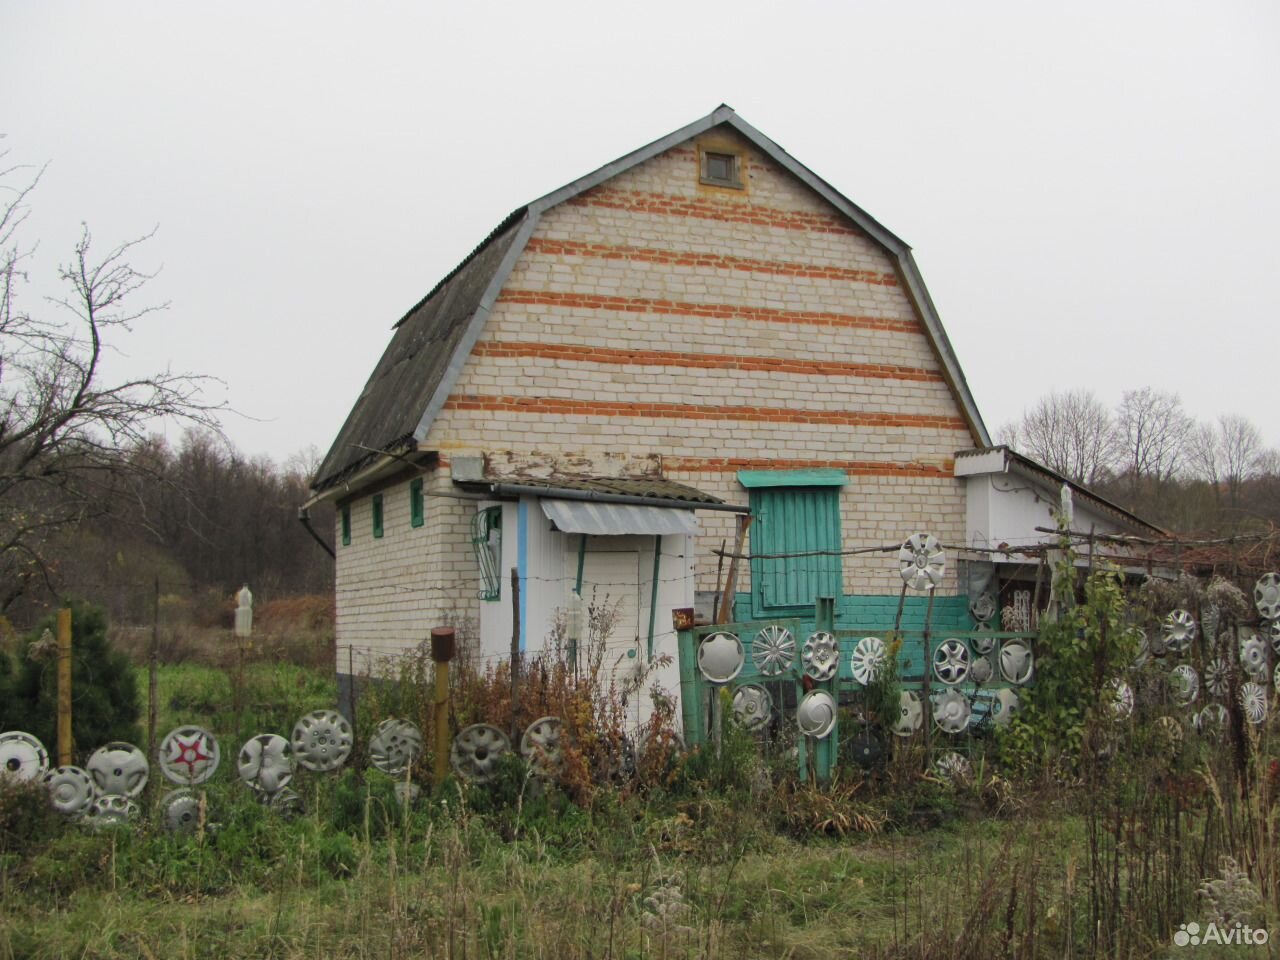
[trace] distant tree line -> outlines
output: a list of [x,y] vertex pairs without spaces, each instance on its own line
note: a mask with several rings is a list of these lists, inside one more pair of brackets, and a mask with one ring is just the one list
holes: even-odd
[[[5,620],[22,625],[36,621],[47,606],[76,596],[103,604],[116,619],[148,620],[160,593],[190,602],[203,597],[214,610],[244,581],[265,595],[330,591],[332,582],[331,559],[299,524],[296,508],[308,498],[307,463],[296,459],[283,466],[239,454],[222,436],[220,423],[225,404],[207,399],[208,375],[168,370],[119,376],[103,361],[139,324],[158,320],[168,304],[147,303],[145,287],[152,276],[130,263],[150,235],[100,251],[86,225],[68,259],[55,271],[61,294],[33,299],[27,294],[36,243],[24,236],[31,196],[40,178],[0,154],[0,641]],[[159,428],[176,424],[189,430],[176,449],[154,438]],[[317,530],[331,538],[332,513],[317,512]]]
[[1179,395],[1145,388],[1126,391],[1115,411],[1108,408],[1091,391],[1074,390],[1046,395],[998,433],[998,439],[1076,482],[1085,485],[1158,525],[1184,533],[1230,533],[1280,524],[1280,453],[1267,447],[1257,426],[1241,415],[1223,415],[1213,422],[1198,422],[1184,410]]
[[[333,587],[333,560],[298,520],[298,507],[310,497],[308,478],[316,458],[298,455],[281,465],[263,457],[248,458],[212,430],[191,430],[174,446],[154,437],[128,452],[132,474],[138,481],[93,516],[51,541],[47,554],[56,573],[57,594],[87,598],[106,607],[114,621],[149,623],[158,592],[166,605],[180,604],[209,625],[229,615],[231,594],[247,582],[260,601],[298,594],[329,594]],[[333,548],[333,515],[331,508],[313,511],[315,532]],[[51,599],[44,593],[34,590],[28,599]]]

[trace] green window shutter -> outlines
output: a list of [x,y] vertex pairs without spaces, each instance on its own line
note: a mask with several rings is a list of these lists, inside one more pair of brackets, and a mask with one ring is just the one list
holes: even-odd
[[839,486],[811,486],[803,487],[765,486],[750,489],[750,504],[754,518],[750,533],[752,554],[791,554],[830,551],[830,555],[813,555],[772,559],[754,558],[751,562],[753,593],[757,606],[764,608],[812,606],[818,596],[840,597],[842,592],[841,532]]
[[383,499],[381,494],[377,494],[372,497],[372,516],[373,538],[381,538],[383,535]]
[[343,545],[350,545],[351,541],[351,518],[349,505],[344,505],[341,509],[341,541]]
[[423,481],[420,477],[411,481],[410,486],[410,515],[412,527],[421,527],[424,523],[424,506]]

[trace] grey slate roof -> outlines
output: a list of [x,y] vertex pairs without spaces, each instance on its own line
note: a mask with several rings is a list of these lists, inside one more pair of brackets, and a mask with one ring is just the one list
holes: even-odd
[[399,322],[391,342],[313,480],[312,488],[319,493],[347,479],[378,457],[376,452],[397,453],[422,440],[442,408],[482,330],[491,308],[542,213],[720,124],[733,129],[843,213],[896,259],[906,292],[922,319],[925,330],[976,444],[987,446],[990,438],[908,245],[762,133],[738,117],[731,108],[723,104],[712,113],[610,163],[514,212],[465,260]]
[[410,446],[424,410],[442,382],[460,340],[502,260],[511,247],[524,209],[508,217],[467,259],[438,284],[396,324],[393,337],[321,465],[312,486],[318,490],[336,485],[376,458],[377,451],[398,452]]

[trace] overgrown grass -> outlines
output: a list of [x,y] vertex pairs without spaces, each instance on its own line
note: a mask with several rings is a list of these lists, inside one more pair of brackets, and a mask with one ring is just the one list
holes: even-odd
[[[967,740],[974,773],[965,784],[943,782],[929,762],[951,742],[892,739],[886,766],[867,775],[845,762],[835,782],[819,787],[797,780],[785,739],[765,744],[727,720],[720,747],[640,761],[623,777],[607,769],[623,736],[597,681],[535,663],[527,674],[517,722],[548,713],[569,717],[582,761],[558,788],[538,788],[517,757],[502,762],[495,782],[473,786],[448,778],[409,812],[398,804],[392,779],[367,770],[295,775],[305,813],[286,820],[233,779],[238,743],[260,731],[287,734],[302,713],[336,703],[330,674],[290,664],[232,647],[202,664],[171,664],[160,669],[158,735],[181,723],[200,723],[220,736],[227,768],[205,789],[206,825],[193,837],[170,837],[159,823],[160,783],[143,799],[148,818],[135,828],[94,834],[50,816],[39,791],[0,791],[0,960],[12,957],[375,957],[506,958],[774,957],[969,958],[1149,957],[1166,955],[1177,925],[1237,911],[1266,926],[1279,916],[1280,763],[1266,727],[1246,726],[1232,692],[1226,731],[1200,737],[1168,703],[1167,665],[1127,673],[1138,694],[1134,716],[1118,723],[1107,707],[1084,715],[1071,764],[1030,762],[1011,737],[984,731]],[[431,665],[421,656],[362,695],[358,734],[363,742],[386,714],[430,721]],[[485,717],[506,727],[511,717],[508,675],[457,670],[453,727]],[[1204,893],[1226,855],[1240,864],[1230,896]],[[1244,949],[1200,956],[1261,955]],[[427,782],[425,756],[413,775]],[[1169,718],[1183,733],[1170,740]]]
[[[236,748],[245,740],[258,733],[277,733],[287,736],[300,716],[311,710],[333,708],[338,697],[332,674],[289,663],[268,661],[247,663],[241,673],[236,667],[226,668],[197,664],[163,664],[157,670],[157,737],[182,724],[200,725],[214,732],[225,749]],[[146,667],[138,667],[138,685],[145,702],[148,676]]]
[[[351,774],[321,790],[301,789],[320,803],[297,821],[282,821],[241,793],[211,791],[211,808],[222,810],[220,831],[179,840],[149,830],[89,834],[67,828],[22,870],[7,870],[1,895],[0,957],[538,957],[807,957],[904,955],[943,932],[955,933],[990,892],[988,878],[997,877],[1003,906],[1004,884],[1035,858],[1041,886],[1064,873],[1066,859],[1080,854],[1082,833],[1075,822],[1055,817],[1025,822],[967,821],[924,836],[905,833],[848,841],[794,841],[775,834],[770,813],[723,802],[696,821],[674,806],[611,799],[585,811],[548,799],[526,805],[519,837],[505,837],[501,821],[477,815],[459,794],[438,796],[407,817],[398,816],[385,781],[370,777],[362,786]],[[684,909],[663,921],[653,906],[672,889]],[[358,818],[337,799],[345,790],[358,796]],[[1022,917],[1013,918],[1015,936],[1025,936]]]

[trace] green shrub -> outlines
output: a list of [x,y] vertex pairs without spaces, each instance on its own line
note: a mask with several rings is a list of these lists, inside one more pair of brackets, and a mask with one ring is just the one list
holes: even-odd
[[0,855],[25,856],[43,847],[51,834],[62,828],[61,818],[50,805],[48,791],[41,782],[26,781],[0,774]]
[[[135,674],[127,658],[110,646],[106,614],[95,605],[72,603],[72,734],[77,753],[86,753],[109,741],[119,740],[137,743],[141,734],[137,725],[140,712]],[[0,730],[21,729],[39,738],[52,751],[56,742],[57,691],[57,654],[40,643],[45,630],[56,633],[56,617],[50,617],[25,639],[6,695],[0,699]]]

